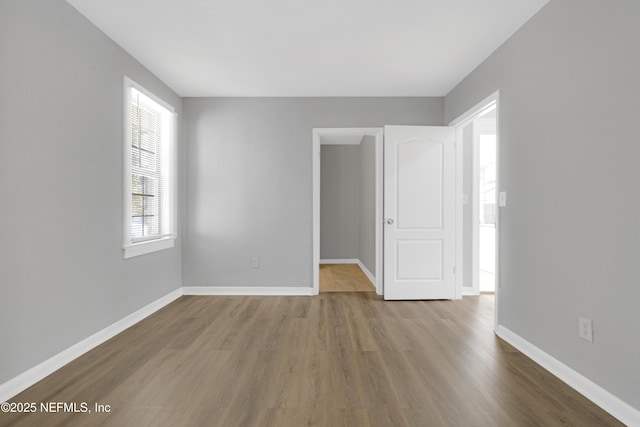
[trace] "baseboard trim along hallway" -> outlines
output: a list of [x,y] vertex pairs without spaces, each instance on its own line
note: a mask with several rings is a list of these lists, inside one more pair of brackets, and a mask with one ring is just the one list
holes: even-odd
[[118,321],[35,366],[4,383],[0,384],[0,402],[6,401],[35,384],[62,367],[132,326],[174,301],[184,295],[226,295],[281,296],[308,296],[313,295],[313,289],[309,287],[230,287],[208,286],[206,287],[182,287],[175,290]]
[[496,334],[538,364],[607,412],[628,426],[640,426],[640,411],[631,406],[603,388],[569,367],[534,345],[500,324],[496,330]]
[[182,296],[183,290],[179,288],[147,305],[120,320],[88,337],[8,381],[0,385],[0,402],[4,402],[38,382],[77,358],[110,339],[154,313]]
[[183,288],[183,295],[209,295],[213,296],[218,295],[232,296],[236,295],[259,296],[309,296],[313,295],[313,289],[310,287],[258,287],[236,286],[194,286]]

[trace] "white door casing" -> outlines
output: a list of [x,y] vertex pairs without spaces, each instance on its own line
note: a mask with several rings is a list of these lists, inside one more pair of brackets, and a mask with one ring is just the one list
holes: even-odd
[[453,128],[438,126],[385,126],[384,161],[384,298],[388,300],[453,299],[457,296],[454,270],[455,256],[455,158],[454,153],[455,133]]

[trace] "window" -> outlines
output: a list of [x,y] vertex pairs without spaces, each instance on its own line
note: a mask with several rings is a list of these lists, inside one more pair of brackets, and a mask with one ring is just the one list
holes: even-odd
[[128,258],[172,247],[176,236],[175,171],[175,150],[176,116],[174,108],[166,103],[131,80],[125,77],[124,90],[124,130],[125,211],[124,216],[124,257]]

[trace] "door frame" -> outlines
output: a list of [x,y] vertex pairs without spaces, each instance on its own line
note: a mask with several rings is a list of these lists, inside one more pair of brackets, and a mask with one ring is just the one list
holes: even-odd
[[[320,201],[321,145],[349,145],[349,139],[354,140],[359,136],[372,136],[375,140],[375,225],[375,248],[376,256],[375,281],[374,285],[378,295],[383,295],[383,264],[382,245],[383,217],[382,213],[383,207],[382,180],[383,162],[383,128],[312,128],[312,221],[313,225],[312,234],[312,269],[313,295],[317,295],[319,291],[320,238]],[[334,138],[334,142],[323,140],[322,136]],[[359,143],[360,139],[351,144]]]
[[[457,227],[456,258],[456,263],[460,271],[456,278],[462,288],[463,268],[464,264],[463,253],[463,200],[463,192],[462,188],[463,178],[463,128],[477,118],[495,106],[496,114],[496,199],[502,190],[500,149],[501,145],[500,118],[500,91],[498,90],[487,97],[448,124],[456,129],[456,197]],[[497,205],[496,214],[495,247],[495,287],[494,326],[495,331],[498,325],[499,305],[500,300],[499,295],[501,287],[500,278],[500,226],[501,208]]]

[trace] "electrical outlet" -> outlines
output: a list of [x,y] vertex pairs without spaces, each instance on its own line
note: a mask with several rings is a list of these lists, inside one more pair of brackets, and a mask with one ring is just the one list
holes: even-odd
[[593,324],[592,320],[581,317],[579,317],[579,337],[580,337],[590,342],[593,342]]
[[252,257],[251,260],[251,268],[258,269],[259,267],[259,258],[257,257]]

